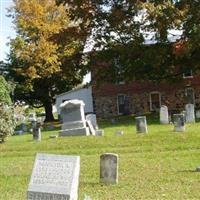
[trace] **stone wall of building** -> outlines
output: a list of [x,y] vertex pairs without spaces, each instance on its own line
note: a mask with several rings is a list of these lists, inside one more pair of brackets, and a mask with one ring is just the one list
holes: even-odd
[[140,114],[150,112],[150,96],[151,92],[156,92],[160,93],[161,99],[161,105],[166,105],[171,112],[184,110],[186,103],[187,105],[186,88],[192,88],[195,93],[195,105],[196,109],[200,109],[200,79],[194,79],[193,81],[187,82],[186,81],[179,84],[153,84],[148,82],[136,83],[120,85],[110,84],[106,84],[100,88],[93,87],[93,94],[95,105],[95,111],[98,117],[102,117],[105,118],[119,115],[118,110],[118,106],[117,99],[118,95],[125,95],[128,99],[128,106],[130,114]]

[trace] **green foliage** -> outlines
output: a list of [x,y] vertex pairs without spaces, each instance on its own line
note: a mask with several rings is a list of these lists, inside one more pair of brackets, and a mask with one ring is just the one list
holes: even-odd
[[11,94],[12,89],[11,85],[7,83],[3,76],[0,76],[0,103],[6,104],[9,105],[11,104],[10,92]]
[[14,133],[14,130],[16,126],[16,122],[14,116],[14,109],[10,106],[4,105],[0,105],[0,143],[5,142],[6,138]]
[[17,37],[11,41],[11,49],[9,57],[9,75],[17,84],[15,92],[15,100],[23,100],[28,104],[35,107],[45,107],[46,116],[46,120],[49,121],[53,120],[52,109],[55,95],[65,92],[71,89],[82,81],[82,77],[87,72],[81,62],[82,58],[82,53],[86,39],[81,37],[82,35],[78,35],[73,31],[79,29],[77,24],[69,17],[69,13],[64,5],[62,4],[57,5],[54,0],[46,0],[42,1],[32,0],[28,1],[24,0],[18,0],[14,2],[14,6],[11,15],[15,20],[14,21],[17,33]]

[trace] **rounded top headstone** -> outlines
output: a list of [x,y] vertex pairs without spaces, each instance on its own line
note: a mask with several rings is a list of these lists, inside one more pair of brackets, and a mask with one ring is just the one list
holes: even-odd
[[82,100],[74,99],[73,100],[69,100],[62,103],[60,106],[61,109],[66,107],[69,108],[76,106],[85,106],[85,104]]

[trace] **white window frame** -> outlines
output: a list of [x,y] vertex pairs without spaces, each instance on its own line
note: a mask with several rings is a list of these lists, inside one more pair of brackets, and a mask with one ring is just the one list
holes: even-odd
[[157,91],[152,91],[154,92],[150,92],[149,97],[150,107],[150,111],[154,111],[156,110],[153,110],[152,105],[152,100],[151,95],[154,94],[158,94],[159,96],[159,105],[161,108],[161,93]]
[[119,110],[119,106],[118,97],[120,96],[124,96],[124,100],[126,96],[125,94],[118,94],[117,97],[117,111],[118,115],[122,115],[124,113],[120,113]]
[[184,75],[187,73],[183,73],[183,78],[185,79],[189,78],[193,78],[193,72],[194,71],[190,70],[191,75],[190,76]]

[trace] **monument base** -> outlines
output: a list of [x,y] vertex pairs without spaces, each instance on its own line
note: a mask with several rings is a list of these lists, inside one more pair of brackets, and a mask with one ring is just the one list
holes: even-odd
[[89,128],[87,127],[83,127],[81,128],[71,129],[61,130],[59,134],[60,137],[67,136],[86,136],[90,135]]

